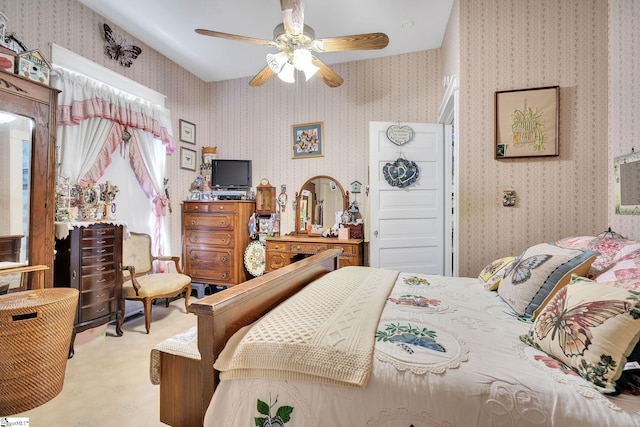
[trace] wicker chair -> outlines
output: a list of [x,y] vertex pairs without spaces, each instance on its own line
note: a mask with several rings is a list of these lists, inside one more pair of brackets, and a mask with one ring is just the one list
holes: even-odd
[[[179,263],[179,257],[172,256],[160,257],[151,255],[151,240],[149,235],[140,233],[131,232],[131,237],[123,241],[123,297],[127,300],[142,301],[144,308],[145,324],[147,335],[150,331],[151,315],[151,307],[153,300],[166,298],[166,306],[169,307],[170,298],[185,293],[185,309],[188,313],[189,298],[191,293],[191,278],[183,273]],[[153,264],[155,260],[166,261],[173,261],[177,272],[173,273],[155,273]]]

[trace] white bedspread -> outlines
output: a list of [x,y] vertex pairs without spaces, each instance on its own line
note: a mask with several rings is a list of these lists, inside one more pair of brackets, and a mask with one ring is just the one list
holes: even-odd
[[223,380],[217,388],[206,415],[205,426],[254,426],[268,418],[283,427],[316,426],[440,426],[444,427],[499,426],[623,427],[640,425],[640,397],[625,395],[607,397],[594,390],[588,383],[541,352],[525,345],[518,337],[530,328],[530,323],[519,320],[494,292],[485,291],[475,278],[451,278],[401,273],[382,312],[376,334],[375,359],[366,389],[298,381],[243,379]]

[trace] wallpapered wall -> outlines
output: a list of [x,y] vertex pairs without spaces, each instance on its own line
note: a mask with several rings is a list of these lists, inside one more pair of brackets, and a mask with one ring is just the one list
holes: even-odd
[[[574,235],[585,235],[602,232],[607,226],[607,153],[607,97],[608,83],[607,0],[544,0],[533,2],[522,0],[460,0],[460,66],[461,70],[460,107],[460,131],[462,138],[460,149],[460,275],[476,275],[485,264],[498,257],[518,254],[530,245]],[[560,128],[559,132],[560,156],[556,158],[494,160],[494,91],[560,85]],[[502,189],[515,189],[518,199],[515,209],[501,207]]]
[[640,133],[640,117],[639,113],[640,97],[640,35],[638,31],[640,27],[640,2],[636,0],[611,0],[609,4],[609,20],[611,24],[609,30],[609,142],[609,171],[608,175],[609,191],[609,221],[613,230],[617,230],[625,236],[640,239],[640,217],[633,215],[616,215],[614,209],[615,183],[613,169],[613,159],[617,156],[628,154],[633,150],[640,151],[640,142],[637,137]]
[[[197,153],[204,146],[217,146],[219,158],[247,158],[253,160],[254,186],[264,177],[279,189],[281,184],[286,184],[290,202],[305,180],[316,174],[332,175],[347,189],[353,180],[367,183],[368,141],[368,122],[372,120],[434,122],[442,95],[439,49],[376,60],[354,62],[333,67],[346,81],[339,89],[329,89],[317,79],[298,85],[286,85],[276,78],[259,88],[251,88],[248,84],[250,77],[221,83],[205,83],[145,45],[118,27],[108,22],[117,35],[143,48],[143,52],[131,68],[124,68],[103,53],[102,24],[105,20],[75,0],[28,0],[24,1],[0,0],[0,9],[9,19],[8,29],[31,49],[39,49],[48,57],[51,41],[168,96],[165,103],[172,113],[174,135],[178,134],[178,119],[184,119],[197,125]],[[181,254],[180,202],[184,199],[195,174],[179,168],[179,155],[173,155],[168,163],[169,190],[172,200],[173,213],[166,215],[170,222],[172,254]],[[290,132],[292,124],[323,121],[325,134],[325,157],[313,159],[291,160]],[[294,217],[290,203],[283,215],[283,232],[293,231]],[[357,199],[364,209],[367,200],[362,193]],[[176,138],[176,147],[184,145]]]
[[[291,87],[274,80],[259,88],[249,88],[248,78],[208,85],[113,25],[114,31],[143,48],[143,53],[130,70],[105,57],[100,30],[103,19],[74,0],[0,0],[0,10],[9,17],[9,27],[30,49],[37,48],[48,54],[51,41],[167,95],[167,107],[171,110],[176,133],[179,117],[197,124],[198,146],[217,145],[221,158],[242,157],[254,159],[254,185],[264,176],[276,187],[286,183],[290,201],[305,179],[316,174],[331,174],[347,188],[351,181],[367,182],[368,121],[435,121],[442,94],[442,69],[460,74],[460,121],[457,125],[461,144],[460,193],[460,275],[475,275],[492,258],[518,253],[531,244],[572,235],[597,233],[610,225],[628,237],[640,239],[639,218],[613,215],[612,157],[630,152],[639,129],[634,108],[639,94],[638,36],[634,32],[640,24],[639,4],[634,0],[543,0],[536,2],[521,0],[459,0],[455,2],[454,19],[442,49],[383,59],[342,64],[333,68],[346,80],[341,89],[327,89],[317,80]],[[496,90],[561,85],[560,156],[556,158],[493,160],[493,95]],[[326,139],[325,158],[291,160],[289,130],[291,124],[324,121]],[[180,203],[195,175],[180,169],[178,155],[169,161],[170,192],[173,199],[173,212],[170,216],[172,252],[180,253]],[[519,199],[516,208],[501,208],[501,189],[515,188]],[[285,231],[293,229],[293,217],[289,203],[282,223]]]

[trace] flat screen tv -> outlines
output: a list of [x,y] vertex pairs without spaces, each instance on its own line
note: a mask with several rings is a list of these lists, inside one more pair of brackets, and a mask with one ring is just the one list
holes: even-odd
[[212,159],[211,176],[211,184],[214,189],[247,189],[252,187],[252,160],[242,160]]

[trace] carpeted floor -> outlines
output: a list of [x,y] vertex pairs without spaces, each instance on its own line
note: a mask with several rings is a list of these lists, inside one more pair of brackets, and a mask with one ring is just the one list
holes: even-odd
[[[109,324],[102,334],[86,331],[77,336],[74,358],[68,359],[64,385],[61,393],[45,404],[26,412],[11,417],[28,417],[30,427],[99,427],[106,426],[139,427],[166,426],[159,419],[159,386],[152,385],[149,379],[150,351],[159,342],[196,325],[196,315],[185,313],[184,299],[177,299],[167,309],[163,302],[153,306],[150,334],[146,335],[142,313],[128,318],[123,325],[124,336],[116,337],[114,325]],[[197,299],[192,297],[190,302]]]

